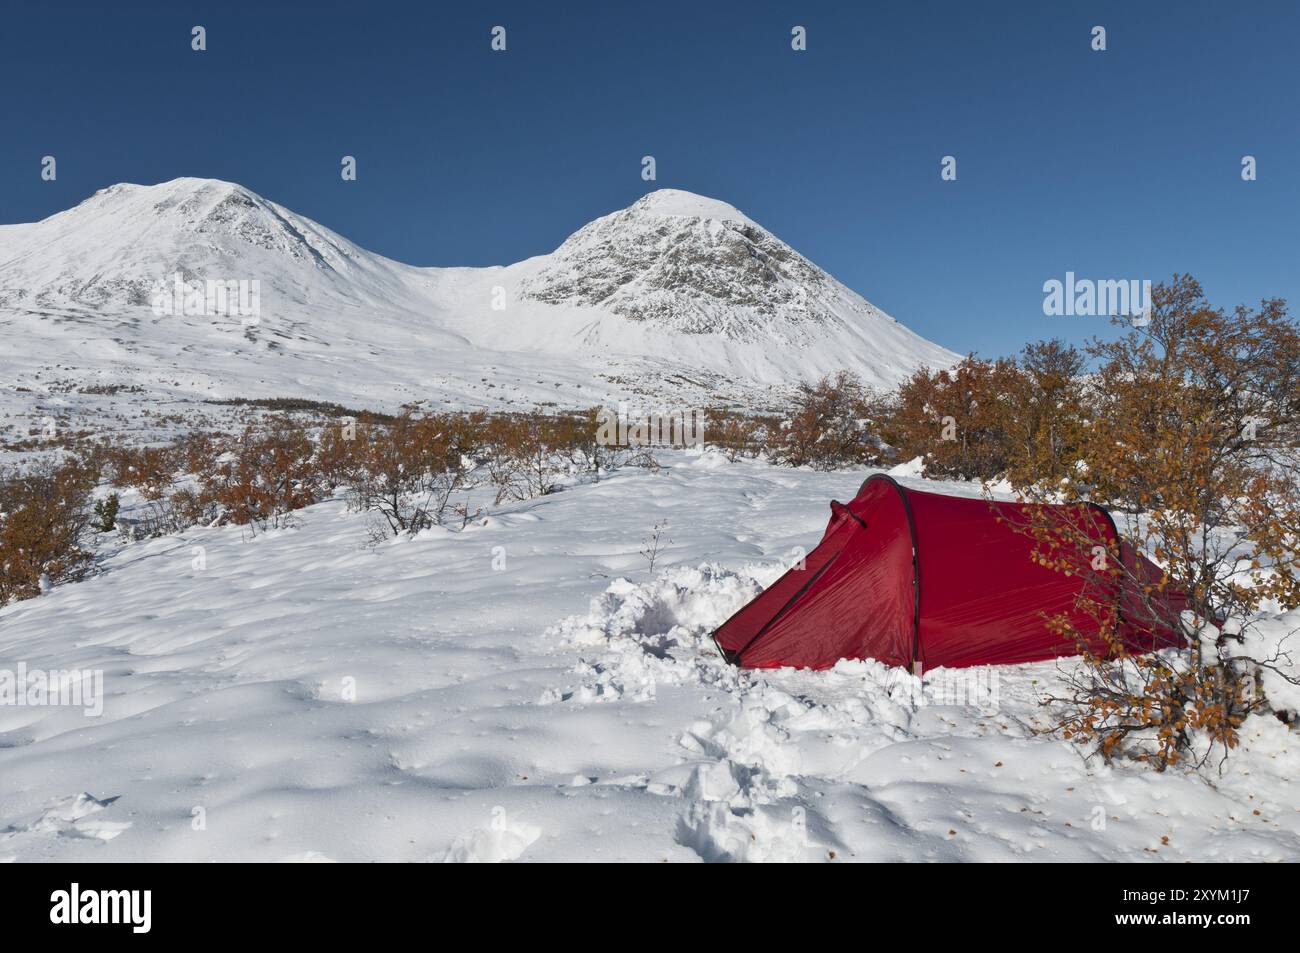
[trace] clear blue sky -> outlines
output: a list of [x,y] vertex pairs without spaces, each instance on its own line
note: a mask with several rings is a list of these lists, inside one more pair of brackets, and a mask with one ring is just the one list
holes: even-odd
[[[1300,304],[1300,118],[1296,60],[1300,39],[1300,5],[1293,0],[946,2],[498,2],[343,3],[217,2],[50,3],[8,0],[0,30],[0,222],[35,221],[118,181],[149,183],[186,175],[231,179],[320,222],[374,251],[418,265],[505,263],[550,250],[586,220],[631,203],[648,188],[676,186],[729,201],[918,332],[960,352],[1013,353],[1027,340],[1058,335],[1077,341],[1105,329],[1104,318],[1044,317],[1041,284],[1070,270],[1085,278],[1159,277],[1188,270],[1224,305],[1280,294]],[[341,182],[338,161],[347,153],[359,159],[359,181]],[[508,53],[489,51],[490,27],[507,26]],[[808,27],[808,52],[790,51],[790,28]],[[1258,157],[1259,181],[1240,180],[1242,155]],[[40,181],[40,158],[57,156],[58,182]],[[940,182],[940,158],[957,157],[958,181]],[[207,27],[208,51],[190,51],[190,27]],[[640,157],[657,157],[658,182],[640,180]],[[1090,50],[1090,29],[1106,26],[1108,51]]]

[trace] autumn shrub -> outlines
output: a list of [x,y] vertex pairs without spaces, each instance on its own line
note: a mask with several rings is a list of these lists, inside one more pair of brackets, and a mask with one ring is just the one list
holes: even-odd
[[1090,385],[1085,374],[1085,356],[1077,349],[1058,340],[1031,343],[1021,351],[1016,372],[1004,373],[1001,386],[1008,388],[1006,398],[1002,402],[1001,424],[1006,435],[998,440],[1004,444],[1006,476],[1013,483],[1052,481],[1070,478],[1077,473],[1082,453],[1081,446],[1091,421],[1093,401]]
[[553,450],[557,458],[557,466],[580,478],[587,477],[598,482],[602,474],[620,468],[626,457],[625,448],[603,444],[600,439],[600,426],[606,412],[602,408],[594,407],[584,411],[558,415],[552,423]]
[[20,472],[10,471],[0,473],[0,605],[38,595],[43,586],[78,579],[89,569],[93,556],[85,546],[90,517],[90,494],[95,482],[93,471],[77,460],[60,463],[47,462]]
[[353,419],[324,426],[321,430],[316,455],[316,468],[327,489],[333,490],[341,486],[349,486],[361,479],[364,474],[368,450],[368,441],[377,424],[371,419]]
[[[1222,762],[1238,742],[1240,728],[1250,714],[1270,710],[1260,682],[1264,673],[1296,683],[1286,645],[1259,636],[1259,609],[1300,607],[1300,441],[1295,433],[1300,332],[1280,299],[1229,312],[1210,306],[1194,278],[1178,276],[1153,288],[1150,323],[1088,347],[1097,364],[1092,385],[1093,418],[1079,433],[1077,475],[1066,480],[1046,467],[1040,477],[1017,472],[1015,484],[1023,499],[1053,503],[1097,502],[1111,510],[1119,540],[1102,547],[1047,509],[1023,531],[1033,534],[1037,558],[1059,571],[1084,572],[1085,587],[1078,606],[1103,642],[1090,648],[1080,625],[1063,614],[1047,620],[1063,638],[1074,639],[1084,650],[1082,666],[1069,676],[1067,693],[1049,700],[1057,712],[1055,730],[1109,758],[1127,754],[1163,769],[1180,762]],[[1123,626],[1173,633],[1173,648],[1137,644],[1119,637]],[[1153,571],[1129,553],[1146,553],[1159,568]]]
[[413,533],[442,523],[452,503],[453,495],[465,485],[466,471],[456,444],[456,426],[450,418],[436,415],[417,417],[407,412],[385,425],[370,426],[358,432],[358,468],[353,476],[352,497],[357,508],[378,514],[381,519],[381,535]]
[[[746,413],[716,406],[707,409],[704,414],[707,425],[707,445],[723,453],[729,461],[733,463],[745,458],[756,458],[765,453],[773,457],[777,441],[784,437],[780,419],[772,416]],[[797,410],[793,416],[798,416]]]
[[992,480],[1006,471],[1012,456],[1013,417],[1019,412],[1019,403],[1026,389],[1020,368],[1012,359],[984,360],[971,355],[950,369],[920,369],[891,396],[882,415],[882,434],[900,461],[921,457],[927,477]]
[[182,527],[186,527],[214,522],[219,515],[215,502],[205,497],[201,490],[189,487],[182,487],[172,494],[169,501],[173,513]]
[[179,468],[188,474],[197,474],[205,471],[221,452],[221,447],[224,440],[220,435],[199,431],[194,431],[184,436],[177,444],[174,452],[179,463]]
[[[583,420],[534,414],[492,415],[484,422],[481,448],[489,482],[495,489],[495,505],[514,500],[525,500],[550,494],[558,490],[571,462],[599,473],[602,451]],[[612,462],[610,456],[605,456],[605,463]]]
[[123,445],[108,448],[104,455],[104,475],[114,486],[136,489],[146,501],[157,501],[166,497],[173,485],[181,460],[181,455],[176,447],[162,446]]
[[510,453],[515,471],[517,498],[529,499],[553,493],[560,487],[563,472],[557,461],[565,442],[563,430],[555,421],[536,415],[530,415],[518,421],[513,431]]
[[882,444],[869,425],[877,417],[876,404],[880,399],[851,372],[842,371],[833,377],[826,377],[814,384],[802,385],[787,422],[777,438],[773,452],[780,461],[792,466],[811,466],[817,469],[832,469],[843,466],[871,465],[881,460]]
[[226,522],[260,528],[282,524],[290,512],[318,501],[322,494],[321,480],[314,464],[315,446],[303,429],[285,421],[271,421],[261,428],[248,426],[226,452],[216,459],[200,477],[202,488],[199,502],[216,504]]

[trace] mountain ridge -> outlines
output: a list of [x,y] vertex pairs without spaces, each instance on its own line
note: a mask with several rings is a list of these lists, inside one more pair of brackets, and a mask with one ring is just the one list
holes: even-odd
[[[508,265],[440,268],[410,265],[370,252],[340,234],[235,182],[184,177],[153,185],[119,183],[39,222],[0,227],[0,318],[14,345],[0,361],[5,378],[27,380],[52,365],[93,378],[169,388],[195,397],[308,396],[355,406],[424,400],[457,407],[542,403],[589,406],[596,401],[630,398],[682,402],[771,402],[802,382],[846,367],[876,387],[893,387],[918,367],[951,365],[959,356],[925,340],[848,288],[729,203],[681,190],[657,190],[578,229],[552,252]],[[177,274],[188,280],[259,281],[262,313],[252,322],[223,316],[158,315],[149,307],[154,289]]]

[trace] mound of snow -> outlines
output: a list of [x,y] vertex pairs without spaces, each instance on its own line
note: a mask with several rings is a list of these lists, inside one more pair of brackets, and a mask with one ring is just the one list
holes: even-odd
[[887,475],[898,478],[921,478],[924,473],[925,464],[924,457],[918,456],[910,460],[896,465],[887,471]]

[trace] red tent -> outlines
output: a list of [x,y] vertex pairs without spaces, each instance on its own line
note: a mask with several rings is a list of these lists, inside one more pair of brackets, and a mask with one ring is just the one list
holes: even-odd
[[[1036,507],[911,490],[882,474],[868,477],[851,503],[831,502],[831,517],[820,544],[804,560],[731,617],[713,635],[725,658],[747,668],[794,667],[828,668],[841,659],[870,658],[915,669],[1029,662],[1076,653],[1076,646],[1048,630],[1045,617],[1066,612],[1082,632],[1095,632],[1098,622],[1076,604],[1085,583],[1081,574],[1068,574],[1034,562],[1035,539],[1023,531]],[[1169,624],[1186,604],[1181,594],[1165,592],[1157,609],[1137,595],[1135,579],[1160,579],[1161,570],[1125,544],[1119,547],[1126,570],[1121,583],[1106,575],[1119,614],[1121,637],[1137,652],[1175,643]],[[1095,506],[1060,513],[1112,553],[1119,537],[1111,516]]]

